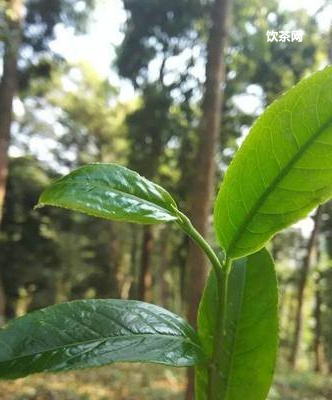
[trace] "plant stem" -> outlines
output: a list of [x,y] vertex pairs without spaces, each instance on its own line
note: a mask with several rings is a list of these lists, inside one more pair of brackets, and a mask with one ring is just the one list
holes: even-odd
[[229,273],[232,261],[232,260],[226,257],[223,267],[219,275],[216,275],[218,295],[217,305],[218,303],[214,340],[213,352],[210,367],[209,375],[208,400],[217,400],[219,373],[222,348],[224,343],[224,339],[226,336],[226,319],[228,288],[228,283]]
[[194,227],[189,219],[180,211],[176,210],[178,217],[178,225],[195,241],[208,257],[212,265],[215,275],[216,273],[217,291],[217,313],[212,356],[209,366],[208,387],[208,400],[217,400],[218,390],[218,381],[220,378],[219,373],[222,348],[226,334],[226,329],[228,284],[229,273],[233,259],[226,257],[222,265],[216,254],[211,247]]
[[198,245],[202,249],[209,259],[216,274],[220,274],[222,268],[222,264],[216,254],[211,247],[196,229],[191,222],[188,217],[178,210],[176,210],[179,218],[177,222],[181,229],[185,231]]

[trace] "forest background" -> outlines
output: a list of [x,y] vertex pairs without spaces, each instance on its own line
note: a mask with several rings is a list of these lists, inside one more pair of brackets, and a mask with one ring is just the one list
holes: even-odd
[[[211,38],[211,8],[214,2],[209,0],[47,0],[0,0],[0,56],[2,60],[0,93],[0,319],[2,323],[14,317],[62,301],[86,298],[106,298],[139,299],[161,305],[192,320],[207,269],[204,258],[173,225],[139,226],[105,221],[58,209],[33,210],[42,191],[55,178],[81,165],[92,162],[115,162],[129,167],[163,186],[172,193],[183,210],[189,213],[204,235],[213,242],[210,195],[216,192],[226,168],[254,121],[268,104],[302,78],[330,63],[332,59],[332,0],[302,3],[300,8],[296,1],[280,2],[273,0],[228,0],[227,15],[222,27],[220,70],[222,84],[217,86],[217,109],[206,107],[206,97],[209,90],[205,70]],[[271,243],[270,250],[276,259],[279,282],[280,342],[277,375],[269,399],[332,399],[332,204],[326,204],[307,219],[278,235]],[[0,383],[0,399],[183,399],[187,379],[184,371],[168,368],[115,366],[102,369],[49,377],[41,375],[10,383]],[[303,40],[268,41],[267,31],[301,31]],[[215,136],[210,136],[201,123],[208,118],[217,123]]]

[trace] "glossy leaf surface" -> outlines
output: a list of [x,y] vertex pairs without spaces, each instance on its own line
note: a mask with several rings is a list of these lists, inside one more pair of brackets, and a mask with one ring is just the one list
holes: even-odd
[[130,169],[114,164],[90,164],[77,169],[56,181],[44,191],[39,200],[38,207],[49,205],[61,207],[85,213],[90,215],[107,219],[149,224],[173,221],[177,219],[174,209],[176,204],[170,194],[161,187],[149,181]]
[[259,250],[275,233],[306,216],[310,210],[332,197],[332,66],[321,71],[302,81],[270,106],[256,122],[228,169],[216,200],[214,218],[215,228],[219,242],[230,258],[239,258]]
[[172,313],[162,308],[150,304],[127,300],[84,300],[58,304],[27,315],[12,321],[8,326],[0,330],[0,379],[14,379],[38,372],[51,372],[104,365],[115,361],[144,362],[150,362],[178,366],[186,366],[193,365],[202,359],[202,353],[195,332],[184,320]]
[[[277,303],[277,285],[273,262],[268,252],[264,249],[244,259],[235,261],[230,273],[226,319],[226,338],[223,344],[220,361],[217,393],[209,398],[208,369],[205,365],[196,366],[196,400],[207,400],[211,398],[218,400],[261,400],[266,399],[273,377],[276,356],[278,336]],[[213,342],[215,336],[217,309],[217,292],[214,271],[211,271],[203,296],[199,310],[198,323],[199,335],[206,354],[211,358]]]

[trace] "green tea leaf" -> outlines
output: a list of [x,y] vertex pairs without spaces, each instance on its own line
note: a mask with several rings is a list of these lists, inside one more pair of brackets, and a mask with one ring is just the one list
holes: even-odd
[[194,365],[203,358],[202,352],[195,332],[184,320],[169,311],[153,305],[136,301],[124,300],[84,300],[58,304],[32,313],[12,321],[8,326],[0,330],[0,379],[14,379],[38,372],[51,372],[98,366],[118,361],[141,362],[150,362],[176,366],[185,366]]
[[178,219],[173,209],[177,207],[175,202],[168,192],[161,187],[149,181],[137,173],[126,168],[115,164],[100,164],[96,163],[84,166],[59,179],[43,192],[39,200],[38,207],[49,205],[61,207],[85,213],[90,215],[107,219],[131,222],[152,224],[173,221]]
[[[261,251],[243,259],[235,261],[229,276],[229,284],[226,319],[226,338],[223,346],[220,360],[218,388],[213,399],[220,400],[262,400],[266,399],[273,377],[276,356],[278,336],[277,305],[277,285],[273,262],[268,252],[263,248]],[[201,302],[198,317],[198,330],[205,353],[211,358],[216,326],[216,306],[218,299],[215,274],[211,271]],[[208,370],[208,365],[197,365],[196,370],[196,392],[197,400],[208,400],[209,387]]]
[[216,233],[219,241],[230,258],[239,258],[257,251],[277,232],[304,217],[314,208],[332,197],[332,66],[321,71],[302,81],[270,106],[256,122],[227,171],[216,201],[214,217]]

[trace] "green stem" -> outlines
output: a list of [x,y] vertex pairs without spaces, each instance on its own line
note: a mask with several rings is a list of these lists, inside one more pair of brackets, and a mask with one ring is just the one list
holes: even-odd
[[196,229],[192,224],[188,217],[186,217],[183,213],[178,210],[176,210],[179,218],[177,222],[181,229],[185,231],[198,245],[202,249],[209,259],[211,263],[213,268],[217,274],[221,272],[222,265],[219,259],[216,254],[211,247],[202,236]]
[[208,400],[217,400],[218,392],[218,381],[220,378],[219,374],[222,348],[226,334],[226,312],[227,306],[228,284],[229,272],[233,261],[227,257],[222,265],[216,254],[211,247],[194,227],[189,219],[182,213],[178,210],[176,210],[178,217],[178,224],[198,245],[202,249],[209,259],[216,275],[217,289],[217,312],[212,357],[209,364],[208,389]]
[[228,281],[232,260],[226,257],[221,273],[217,278],[218,302],[217,315],[214,338],[214,342],[212,358],[211,360],[209,374],[208,400],[216,400],[218,392],[218,385],[220,365],[222,349],[226,335],[226,317],[228,289]]

